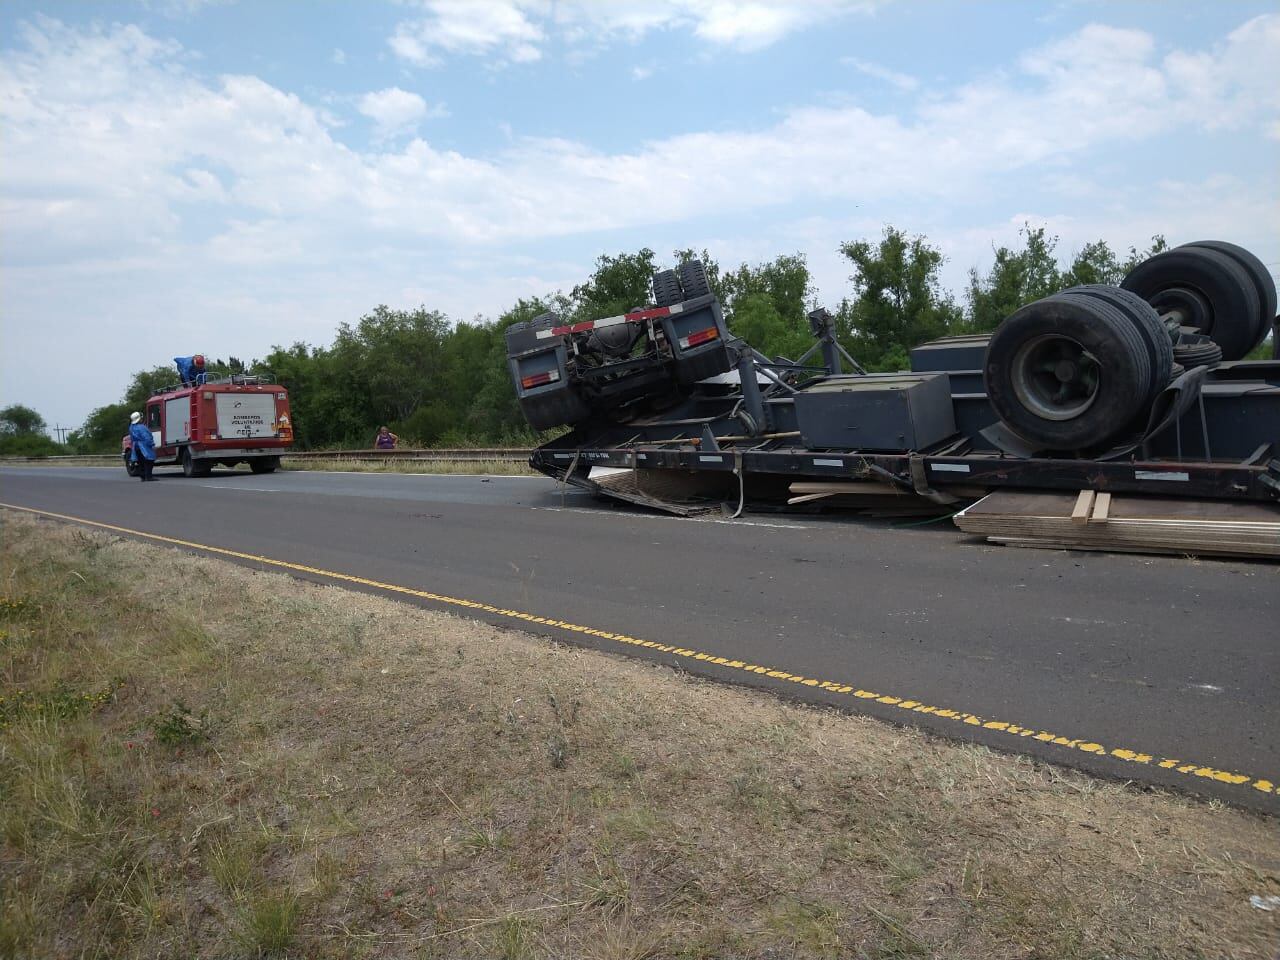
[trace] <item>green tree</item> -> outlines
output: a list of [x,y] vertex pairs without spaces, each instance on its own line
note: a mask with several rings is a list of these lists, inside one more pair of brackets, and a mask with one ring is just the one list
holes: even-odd
[[837,326],[855,354],[869,369],[901,369],[905,364],[907,350],[920,343],[954,332],[962,323],[962,314],[951,295],[941,289],[938,273],[945,258],[921,236],[911,237],[889,225],[878,244],[863,240],[842,244],[841,251],[853,265],[854,299],[843,301],[837,313]]
[[38,412],[21,404],[14,404],[0,410],[0,455],[23,456],[46,456],[65,453],[66,449],[48,436],[46,422]]
[[[1061,289],[1062,279],[1055,254],[1058,238],[1046,236],[1046,228],[1025,224],[1020,231],[1023,246],[1017,251],[1004,246],[996,248],[993,266],[984,277],[975,269],[970,269],[968,295],[968,328],[975,331],[990,331],[1022,305],[1044,297]],[[1079,263],[1082,274],[1113,267],[1114,256],[1108,249],[1098,250],[1096,245],[1089,245],[1087,259]]]
[[1002,246],[996,249],[993,265],[984,276],[975,269],[970,270],[967,298],[968,313],[966,329],[977,332],[991,331],[1020,307],[1069,287],[1087,284],[1119,285],[1125,275],[1137,264],[1166,248],[1164,237],[1156,235],[1146,249],[1131,247],[1123,262],[1104,240],[1087,243],[1079,251],[1065,270],[1060,270],[1056,251],[1059,241],[1058,236],[1048,236],[1045,228],[1025,224],[1020,231],[1021,247],[1015,250]]
[[8,437],[31,436],[42,436],[47,434],[47,424],[41,415],[33,409],[20,404],[14,404],[0,410],[0,436]]
[[394,310],[380,304],[373,312],[361,318],[354,328],[346,324],[340,325],[332,354],[348,364],[355,383],[367,391],[368,409],[376,421],[403,420],[436,394],[444,366],[443,343],[449,332],[449,321],[443,314],[420,307],[414,311]]
[[119,452],[123,435],[127,432],[129,424],[129,414],[134,408],[125,403],[116,403],[97,408],[89,414],[82,426],[68,435],[68,444],[75,453],[112,453]]
[[621,253],[614,257],[603,255],[597,259],[592,277],[572,289],[567,306],[571,319],[575,322],[618,315],[638,306],[651,302],[651,280],[654,269],[654,250],[643,248],[635,254]]

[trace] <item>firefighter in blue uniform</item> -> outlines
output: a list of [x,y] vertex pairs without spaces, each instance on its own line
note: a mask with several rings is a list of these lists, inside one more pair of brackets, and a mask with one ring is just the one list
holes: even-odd
[[142,414],[133,411],[130,415],[131,425],[129,429],[129,435],[131,439],[131,459],[137,463],[137,472],[143,482],[152,481],[156,479],[152,474],[156,455],[153,436],[151,430],[142,422]]

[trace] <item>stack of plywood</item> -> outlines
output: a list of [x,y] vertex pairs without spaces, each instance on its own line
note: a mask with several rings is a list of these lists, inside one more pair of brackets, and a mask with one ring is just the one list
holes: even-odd
[[1147,497],[1090,491],[1070,494],[1010,491],[993,493],[954,516],[958,528],[1006,545],[1106,551],[1280,558],[1280,505]]

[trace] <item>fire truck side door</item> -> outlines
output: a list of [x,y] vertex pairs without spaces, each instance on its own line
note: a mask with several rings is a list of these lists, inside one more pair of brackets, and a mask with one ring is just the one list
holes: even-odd
[[162,434],[161,405],[157,402],[148,405],[147,412],[147,426],[151,430],[154,444],[158,449],[162,444]]

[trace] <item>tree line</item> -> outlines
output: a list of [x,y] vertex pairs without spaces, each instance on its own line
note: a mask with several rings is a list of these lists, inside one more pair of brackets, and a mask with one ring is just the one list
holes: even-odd
[[[453,322],[441,312],[427,309],[399,310],[380,305],[354,323],[342,323],[328,347],[298,342],[246,363],[236,358],[206,361],[210,376],[243,373],[269,375],[289,390],[297,445],[304,448],[369,447],[378,425],[388,425],[407,446],[530,445],[535,441],[518,408],[508,374],[503,333],[509,325],[551,310],[574,322],[619,314],[650,301],[650,276],[662,266],[653,250],[599,256],[590,276],[572,289],[519,300],[494,319]],[[1085,245],[1063,269],[1057,255],[1058,238],[1028,224],[1013,247],[999,246],[986,273],[972,269],[960,298],[940,285],[944,254],[924,238],[887,226],[879,239],[847,242],[839,249],[848,262],[852,292],[832,310],[843,343],[865,368],[875,371],[906,369],[911,346],[942,336],[990,331],[1020,306],[1067,286],[1085,283],[1116,284],[1133,265],[1166,247],[1162,236],[1120,255],[1103,240]],[[766,263],[725,268],[708,251],[674,250],[670,263],[702,258],[731,330],[768,356],[795,359],[812,344],[806,314],[814,305],[810,273],[803,254],[782,255]],[[60,452],[116,452],[131,410],[141,409],[152,392],[177,380],[171,364],[135,373],[120,402],[95,409],[64,447],[47,441]],[[0,454],[28,437],[0,412]]]

